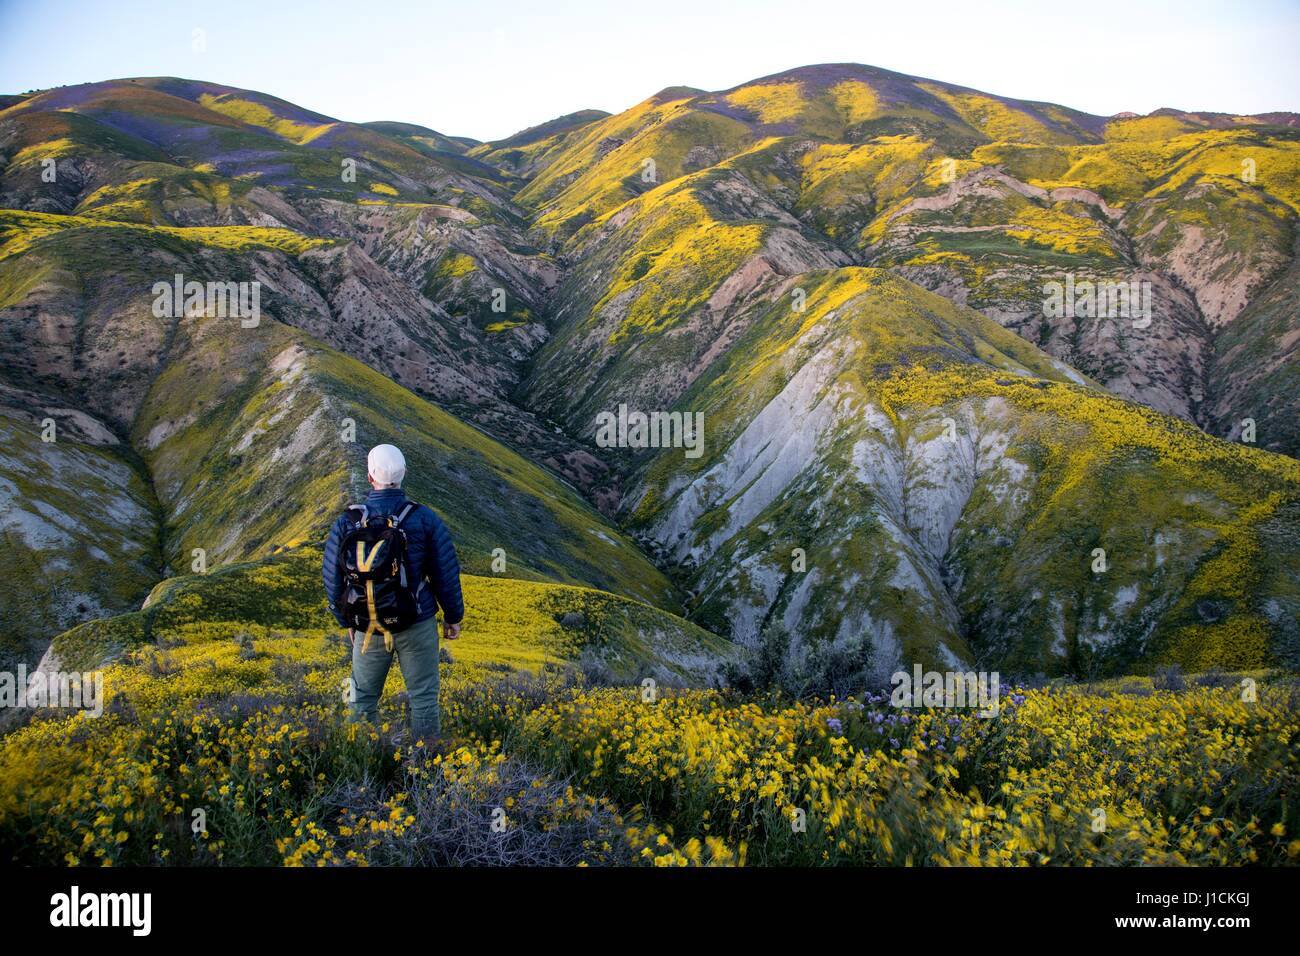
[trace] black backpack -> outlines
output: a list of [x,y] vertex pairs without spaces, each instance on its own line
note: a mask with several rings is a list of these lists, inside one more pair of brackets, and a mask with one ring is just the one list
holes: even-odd
[[363,653],[367,650],[373,633],[377,630],[384,635],[386,650],[393,650],[392,634],[410,628],[418,614],[418,593],[407,580],[406,565],[407,541],[400,524],[418,505],[408,501],[398,515],[370,517],[364,505],[350,505],[346,511],[350,519],[355,514],[351,529],[344,535],[340,551],[344,578],[343,614],[349,627],[364,632]]

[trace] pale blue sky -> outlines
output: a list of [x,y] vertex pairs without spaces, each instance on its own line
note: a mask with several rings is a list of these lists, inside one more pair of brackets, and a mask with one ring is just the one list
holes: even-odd
[[[893,0],[640,0],[531,0],[323,2],[298,6],[281,0],[178,1],[0,0],[0,93],[128,76],[175,75],[259,90],[343,120],[403,120],[478,139],[496,138],[587,106],[616,112],[671,84],[719,90],[790,67],[825,62],[861,62],[1009,96],[1057,102],[1094,113],[1146,112],[1162,106],[1247,113],[1300,108],[1300,0],[1175,0],[1156,2],[1097,0],[1060,4],[1011,0]],[[206,50],[191,48],[195,29],[205,30]]]

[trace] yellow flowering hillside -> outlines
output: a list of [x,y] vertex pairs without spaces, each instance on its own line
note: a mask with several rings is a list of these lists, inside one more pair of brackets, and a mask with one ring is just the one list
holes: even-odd
[[886,695],[803,703],[663,685],[592,686],[569,663],[584,638],[561,638],[541,615],[585,606],[596,641],[615,639],[608,608],[562,595],[556,603],[514,590],[530,584],[470,579],[469,605],[477,608],[442,675],[445,751],[394,742],[404,703],[395,669],[378,727],[348,722],[343,697],[348,655],[329,631],[188,621],[160,624],[156,643],[131,650],[105,671],[104,716],[38,714],[0,739],[0,854],[14,863],[86,865],[224,864],[319,865],[494,863],[611,864],[1131,865],[1288,863],[1300,856],[1300,832],[1287,804],[1298,777],[1296,687],[1267,680],[1212,679],[1190,689],[1153,690],[1149,680],[1004,692],[997,718],[960,710],[891,708]]

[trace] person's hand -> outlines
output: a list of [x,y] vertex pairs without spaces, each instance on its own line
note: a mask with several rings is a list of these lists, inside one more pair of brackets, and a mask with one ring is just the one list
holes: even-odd
[[443,626],[443,635],[444,639],[449,641],[458,639],[461,631],[461,623],[449,624],[444,619]]

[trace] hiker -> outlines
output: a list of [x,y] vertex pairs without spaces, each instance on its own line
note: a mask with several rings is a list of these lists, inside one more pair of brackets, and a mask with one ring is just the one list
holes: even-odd
[[368,479],[373,489],[363,503],[350,505],[332,527],[324,552],[323,579],[330,610],[346,632],[352,648],[352,714],[377,722],[378,703],[395,652],[409,694],[412,734],[429,741],[440,734],[439,685],[439,652],[436,612],[442,610],[444,639],[458,639],[464,612],[457,555],[447,527],[430,508],[409,501],[401,488],[407,466],[401,451],[388,443],[371,448],[367,459]]

